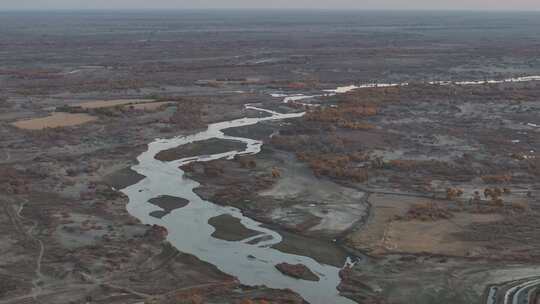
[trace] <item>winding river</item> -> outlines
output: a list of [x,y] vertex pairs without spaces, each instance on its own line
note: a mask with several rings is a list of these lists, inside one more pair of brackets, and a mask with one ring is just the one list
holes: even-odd
[[[244,118],[211,124],[206,130],[189,136],[180,136],[168,139],[157,139],[148,145],[148,150],[137,157],[139,164],[131,168],[146,178],[120,191],[129,196],[128,212],[146,224],[157,225],[168,228],[168,241],[180,251],[193,255],[204,261],[214,265],[222,271],[238,278],[241,283],[251,286],[262,285],[277,289],[292,289],[312,304],[355,304],[351,299],[340,296],[336,288],[340,282],[339,274],[340,268],[319,263],[310,257],[284,253],[271,247],[281,242],[282,238],[280,234],[264,227],[261,223],[244,216],[238,208],[220,206],[199,197],[193,190],[199,186],[197,182],[186,177],[179,167],[192,162],[200,161],[205,162],[222,158],[232,159],[235,155],[246,154],[255,154],[261,151],[262,142],[246,138],[226,136],[222,131],[228,128],[253,125],[261,121],[287,119],[301,117],[304,113],[283,114],[264,109],[246,105],[246,109],[266,112],[270,116],[255,118]],[[154,159],[158,152],[199,141],[207,140],[213,138],[241,141],[247,145],[244,151],[231,151],[224,153],[187,158],[169,162],[164,162]],[[208,222],[211,218],[221,215],[230,215],[239,219],[244,226],[260,234],[240,241],[224,241],[211,236],[215,230]],[[150,216],[151,212],[161,209],[157,206],[149,203],[148,200],[165,195],[187,199],[190,203],[186,206],[176,210],[161,219]],[[320,277],[318,282],[295,279],[284,275],[275,269],[275,265],[284,262],[292,264],[303,263]],[[326,96],[345,93],[353,89],[396,86],[407,86],[407,82],[394,84],[372,84],[342,87],[325,91],[320,95],[274,95],[274,97],[284,97],[284,102],[296,102],[318,96]],[[429,82],[433,85],[474,85],[494,83],[535,81],[540,80],[539,76],[531,76],[495,81],[457,82]]]
[[[340,296],[336,288],[339,283],[339,268],[319,263],[308,257],[284,253],[270,247],[279,243],[283,240],[279,233],[263,227],[260,223],[242,215],[238,208],[220,206],[199,197],[193,190],[199,186],[197,182],[186,177],[179,167],[188,163],[198,161],[208,161],[221,158],[231,158],[239,154],[256,154],[261,150],[262,142],[246,138],[226,136],[221,130],[233,127],[249,126],[265,120],[277,120],[300,117],[305,113],[280,114],[276,112],[247,105],[246,108],[271,114],[261,118],[243,118],[209,125],[208,129],[190,136],[181,136],[168,139],[157,139],[149,145],[149,149],[138,157],[138,163],[132,169],[146,177],[138,183],[121,190],[129,197],[128,211],[144,223],[162,226],[168,229],[168,240],[180,251],[194,255],[200,259],[216,266],[222,271],[237,277],[241,283],[251,286],[265,285],[271,288],[282,289],[288,288],[296,292],[312,304],[351,304],[355,302]],[[245,150],[188,158],[170,162],[163,162],[155,159],[155,155],[161,151],[206,139],[216,138],[242,141],[247,145]],[[210,218],[226,214],[238,218],[244,226],[260,234],[241,241],[225,241],[211,237],[215,229],[207,223]],[[148,214],[161,208],[147,202],[160,195],[168,195],[186,199],[190,202],[187,206],[176,210],[161,219],[154,218]],[[300,280],[285,276],[275,269],[275,265],[283,262],[294,264],[300,263],[307,266],[321,278],[318,282]]]

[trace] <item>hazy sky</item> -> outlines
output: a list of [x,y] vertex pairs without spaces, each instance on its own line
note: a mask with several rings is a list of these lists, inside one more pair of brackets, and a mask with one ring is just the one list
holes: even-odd
[[494,10],[540,10],[540,0],[0,0],[0,9],[121,9],[125,8],[132,9],[155,8],[153,9],[176,8],[264,8],[284,9],[289,8],[328,9],[451,9]]

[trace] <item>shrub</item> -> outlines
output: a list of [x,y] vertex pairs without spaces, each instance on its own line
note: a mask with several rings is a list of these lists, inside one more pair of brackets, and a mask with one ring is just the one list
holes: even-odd
[[448,188],[446,191],[446,198],[449,200],[453,200],[457,198],[462,196],[463,194],[463,190],[455,188]]
[[507,183],[511,181],[512,180],[512,176],[509,174],[504,174],[500,175],[485,175],[480,178],[487,184],[494,184]]
[[241,167],[243,168],[247,168],[252,169],[257,167],[257,165],[255,160],[256,159],[250,156],[237,156],[236,155],[235,160],[239,162]]
[[272,173],[272,178],[277,178],[281,177],[281,173],[279,169],[274,167],[273,169],[272,167],[272,170],[271,175]]
[[453,217],[453,215],[448,209],[439,207],[437,204],[430,202],[431,203],[416,204],[412,205],[404,218],[409,220],[418,219],[424,221],[435,221],[441,219],[449,219]]

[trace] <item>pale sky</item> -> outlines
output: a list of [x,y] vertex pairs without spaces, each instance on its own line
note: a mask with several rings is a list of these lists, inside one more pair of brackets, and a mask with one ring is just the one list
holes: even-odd
[[0,0],[0,10],[13,9],[132,9],[186,9],[193,8],[198,9],[219,8],[238,9],[236,8],[255,9],[261,8],[284,9],[296,8],[303,9],[395,9],[399,10],[406,9],[422,9],[483,10],[531,10],[540,11],[540,0]]

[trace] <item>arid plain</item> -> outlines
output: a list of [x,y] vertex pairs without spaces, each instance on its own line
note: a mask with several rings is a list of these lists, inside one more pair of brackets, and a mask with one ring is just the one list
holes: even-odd
[[0,13],[0,228],[0,303],[313,303],[488,303],[536,303],[540,273],[540,75],[540,16],[534,13],[296,12],[277,11],[97,12]]

